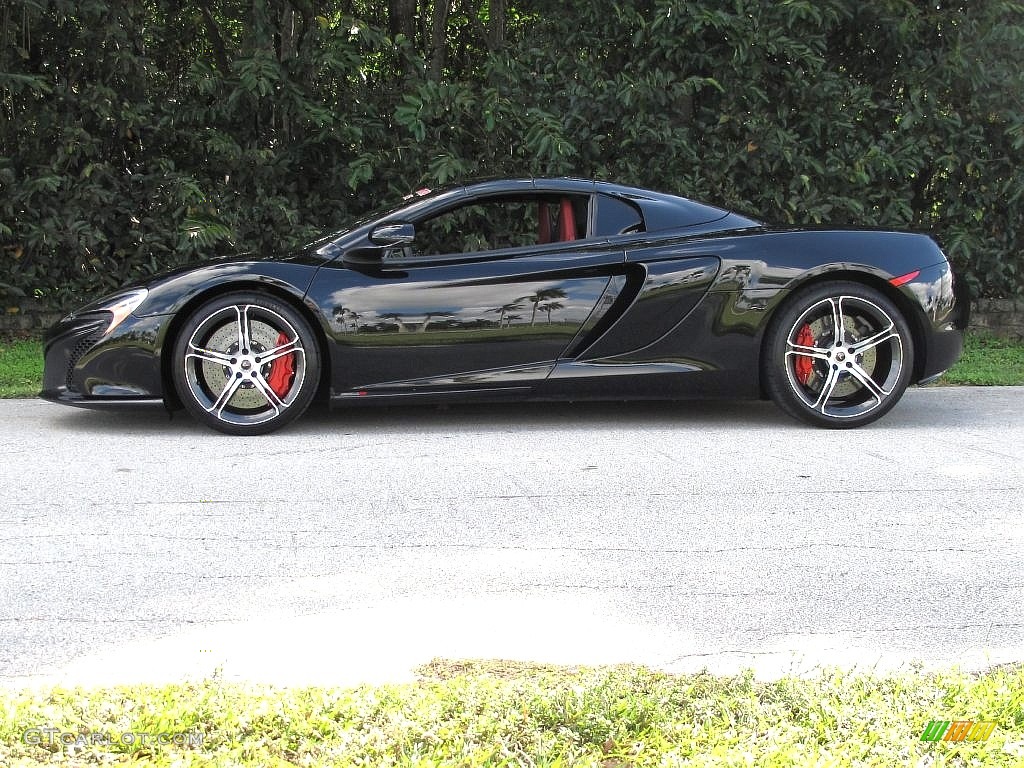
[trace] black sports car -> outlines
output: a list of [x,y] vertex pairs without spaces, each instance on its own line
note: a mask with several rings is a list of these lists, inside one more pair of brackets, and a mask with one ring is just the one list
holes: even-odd
[[958,359],[968,309],[940,246],[926,235],[896,232],[777,229],[742,215],[667,194],[578,179],[514,179],[414,193],[398,207],[379,212],[290,255],[213,261],[157,276],[78,310],[58,323],[47,336],[43,398],[89,408],[144,403],[183,407],[211,427],[234,435],[270,432],[297,418],[318,395],[336,404],[528,399],[620,399],[770,396],[786,412],[815,425],[852,428],[876,420],[894,406],[909,384],[933,380]]

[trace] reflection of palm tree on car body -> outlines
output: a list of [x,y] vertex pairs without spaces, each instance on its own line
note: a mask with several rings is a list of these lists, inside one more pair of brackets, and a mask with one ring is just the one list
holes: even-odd
[[522,308],[521,299],[517,299],[516,301],[502,306],[487,310],[488,313],[500,313],[497,325],[498,328],[504,327],[503,326],[507,313],[513,312]]
[[562,303],[556,301],[551,301],[538,305],[537,309],[547,313],[547,323],[551,325],[551,312],[562,309],[565,307]]
[[350,309],[345,307],[335,307],[334,312],[335,320],[339,323],[341,332],[349,330],[354,331],[358,331],[358,321],[361,316],[357,313]]
[[[564,290],[555,288],[553,289],[542,289],[529,296],[522,297],[522,299],[533,302],[533,307],[530,324],[532,326],[534,325],[537,311],[540,303],[566,298],[567,294]],[[560,304],[557,308],[562,308]],[[550,313],[549,315],[549,323],[550,321]]]

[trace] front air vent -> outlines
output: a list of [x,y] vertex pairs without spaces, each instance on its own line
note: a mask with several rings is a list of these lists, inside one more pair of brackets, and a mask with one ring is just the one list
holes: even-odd
[[75,367],[83,355],[97,343],[103,334],[102,326],[95,329],[79,339],[71,349],[68,357],[65,380],[65,384],[69,392],[79,392],[73,382],[73,376]]

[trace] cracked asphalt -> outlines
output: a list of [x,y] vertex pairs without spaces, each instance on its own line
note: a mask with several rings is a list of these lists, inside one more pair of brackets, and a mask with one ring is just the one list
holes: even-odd
[[820,431],[791,422],[768,403],[578,404],[369,409],[312,413],[282,434],[236,439],[207,431],[182,414],[84,412],[36,401],[0,401],[0,685],[162,682],[208,676],[292,684],[403,680],[430,657],[494,657],[576,664],[635,662],[675,671],[754,669],[760,676],[809,672],[822,665],[891,668],[956,664],[970,669],[1024,658],[1024,388],[933,388],[912,390],[881,423],[857,431]]

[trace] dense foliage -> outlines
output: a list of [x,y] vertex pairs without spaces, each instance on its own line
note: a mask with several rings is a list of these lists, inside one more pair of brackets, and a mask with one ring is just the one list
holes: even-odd
[[390,0],[382,5],[354,0],[136,0],[0,0],[0,290],[24,291],[63,304],[190,259],[239,250],[263,253],[309,239],[387,196],[472,176],[543,174],[593,176],[658,188],[742,209],[778,223],[877,225],[935,231],[980,294],[1024,293],[1024,257],[1021,252],[1024,142],[1024,4],[1005,0],[872,0],[709,0],[569,3],[546,0]]

